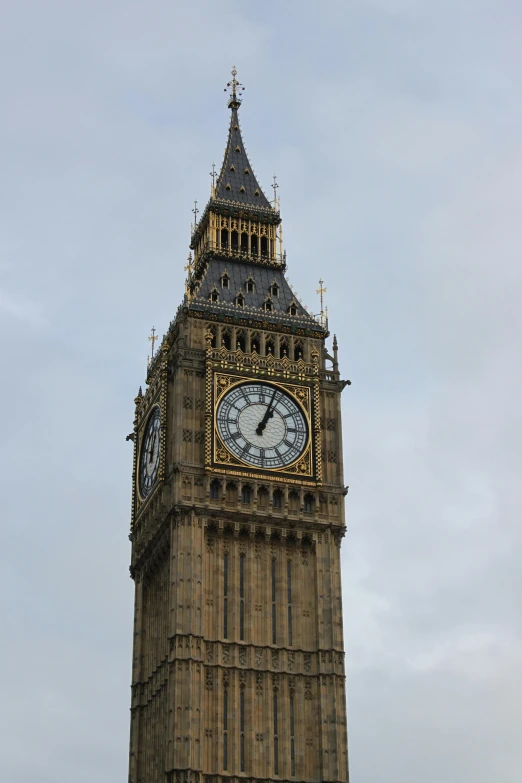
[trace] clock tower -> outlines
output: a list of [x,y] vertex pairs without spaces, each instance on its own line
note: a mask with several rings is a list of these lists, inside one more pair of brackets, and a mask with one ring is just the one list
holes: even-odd
[[135,601],[129,783],[229,783],[267,781],[348,782],[340,548],[345,529],[340,395],[347,382],[340,379],[336,338],[331,357],[324,344],[329,334],[325,316],[313,317],[296,298],[286,278],[287,265],[275,184],[273,201],[268,199],[259,185],[245,150],[238,117],[242,88],[233,69],[230,85],[230,126],[224,159],[219,175],[213,176],[210,200],[193,226],[185,296],[148,367],[146,392],[135,399],[131,574],[135,584]]

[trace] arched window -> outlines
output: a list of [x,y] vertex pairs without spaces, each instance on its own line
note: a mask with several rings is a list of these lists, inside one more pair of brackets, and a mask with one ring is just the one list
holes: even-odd
[[239,246],[239,236],[237,231],[232,231],[231,234],[231,246],[232,250],[238,250]]
[[231,333],[229,329],[225,329],[222,333],[222,345],[229,350],[231,349],[231,339],[232,341]]
[[269,336],[266,340],[265,342],[265,346],[266,356],[270,355],[274,356],[275,354],[275,342],[273,337]]
[[273,493],[273,508],[276,509],[281,509],[283,504],[283,493],[280,489],[276,489]]
[[260,352],[260,338],[258,333],[253,333],[251,339],[251,352],[253,353],[254,351],[259,354]]
[[222,249],[228,249],[228,229],[224,227],[221,231],[221,245]]
[[237,332],[236,337],[236,349],[240,349],[241,351],[245,352],[246,348],[246,337],[245,332],[241,330]]
[[302,341],[298,340],[296,340],[294,344],[294,360],[298,360],[303,358],[303,346]]
[[262,485],[258,490],[258,507],[260,510],[264,510],[268,508],[268,502],[269,496],[268,489]]
[[313,513],[315,508],[315,498],[313,494],[307,493],[304,497],[304,509],[305,513]]
[[299,508],[299,494],[293,490],[289,492],[289,510],[294,513],[298,512]]
[[280,342],[280,356],[281,358],[288,357],[289,347],[289,343],[287,339],[283,338]]
[[248,234],[242,231],[241,236],[241,251],[246,253],[247,251],[248,253]]
[[251,254],[255,256],[259,255],[258,254],[258,236],[253,234],[251,237]]
[[233,482],[228,482],[226,486],[226,499],[227,503],[232,504],[237,504],[237,485]]
[[248,485],[244,485],[242,486],[241,495],[241,501],[243,505],[250,505],[251,501],[252,493],[251,487]]
[[261,254],[264,258],[268,256],[268,240],[266,236],[262,236],[264,237],[261,237]]

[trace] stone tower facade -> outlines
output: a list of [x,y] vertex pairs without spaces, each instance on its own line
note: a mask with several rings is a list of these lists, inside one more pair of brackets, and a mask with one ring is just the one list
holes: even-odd
[[340,380],[335,337],[332,357],[326,351],[327,322],[309,314],[295,297],[287,281],[279,206],[267,199],[257,181],[245,151],[238,119],[240,86],[233,71],[230,100],[231,121],[225,158],[205,210],[193,227],[185,297],[148,368],[146,392],[136,396],[131,541],[135,601],[129,782],[134,783],[226,783],[230,781],[348,781],[348,770],[340,559],[340,546],[345,530],[340,393],[348,382]]

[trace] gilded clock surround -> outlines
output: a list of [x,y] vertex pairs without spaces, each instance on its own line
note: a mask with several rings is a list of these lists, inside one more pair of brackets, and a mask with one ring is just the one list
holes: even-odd
[[217,349],[212,348],[212,333],[208,326],[205,331],[206,353],[206,437],[205,462],[208,472],[226,470],[235,473],[245,473],[252,478],[257,477],[258,471],[243,465],[230,453],[219,437],[215,424],[214,411],[219,397],[218,388],[225,389],[232,383],[244,382],[248,378],[264,379],[274,385],[279,385],[286,393],[290,393],[300,401],[305,413],[311,436],[306,451],[294,465],[269,472],[281,481],[314,483],[319,486],[322,480],[322,453],[320,431],[319,353],[314,346],[311,350],[311,363],[307,364],[301,359],[293,362],[287,357],[277,360],[273,356],[261,357],[256,353],[246,354],[240,349],[232,352],[224,347]]
[[[224,393],[229,391],[238,386],[245,383],[245,377],[216,371],[213,375],[213,391],[212,408],[214,412],[213,430],[212,434],[213,444],[211,468],[232,468],[235,472],[241,470],[252,474],[268,472],[279,475],[284,474],[297,475],[307,478],[313,478],[313,468],[312,441],[313,425],[312,390],[309,386],[284,383],[267,378],[263,378],[267,383],[293,398],[303,414],[307,424],[307,435],[305,447],[297,459],[287,466],[271,469],[258,469],[238,459],[227,447],[220,435],[216,422],[218,405]],[[259,376],[254,376],[259,380]]]

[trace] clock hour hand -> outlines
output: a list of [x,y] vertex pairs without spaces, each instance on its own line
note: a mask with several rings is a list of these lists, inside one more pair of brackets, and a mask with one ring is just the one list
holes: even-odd
[[256,434],[260,436],[263,432],[269,419],[273,417],[273,405],[277,391],[275,388],[272,398],[266,411],[260,423],[256,429]]

